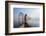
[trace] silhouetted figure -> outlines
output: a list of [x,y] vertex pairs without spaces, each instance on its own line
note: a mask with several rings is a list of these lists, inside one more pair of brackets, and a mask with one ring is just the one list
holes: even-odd
[[27,14],[25,14],[25,23],[24,27],[29,27],[26,21],[27,21],[26,16],[27,18]]

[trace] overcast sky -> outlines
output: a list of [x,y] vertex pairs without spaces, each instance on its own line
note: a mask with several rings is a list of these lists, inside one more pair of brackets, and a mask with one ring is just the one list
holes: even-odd
[[21,12],[28,15],[28,16],[33,17],[39,17],[40,15],[40,9],[38,8],[14,8],[13,11],[14,9],[13,13],[14,11],[14,15],[16,15]]

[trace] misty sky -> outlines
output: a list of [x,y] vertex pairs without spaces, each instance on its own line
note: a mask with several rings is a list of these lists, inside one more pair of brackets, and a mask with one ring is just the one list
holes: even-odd
[[28,16],[33,17],[39,17],[40,15],[40,9],[38,8],[14,8],[13,11],[14,9],[14,14],[15,16],[19,13],[21,12],[28,15]]

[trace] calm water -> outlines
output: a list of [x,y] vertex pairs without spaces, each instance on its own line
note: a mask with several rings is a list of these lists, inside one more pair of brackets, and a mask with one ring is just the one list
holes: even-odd
[[[40,23],[38,22],[40,21],[39,18],[31,18],[31,19],[26,21],[26,23],[27,23],[29,27],[39,27]],[[19,27],[23,24],[19,21],[16,20],[18,19],[14,20],[14,28],[15,28]]]

